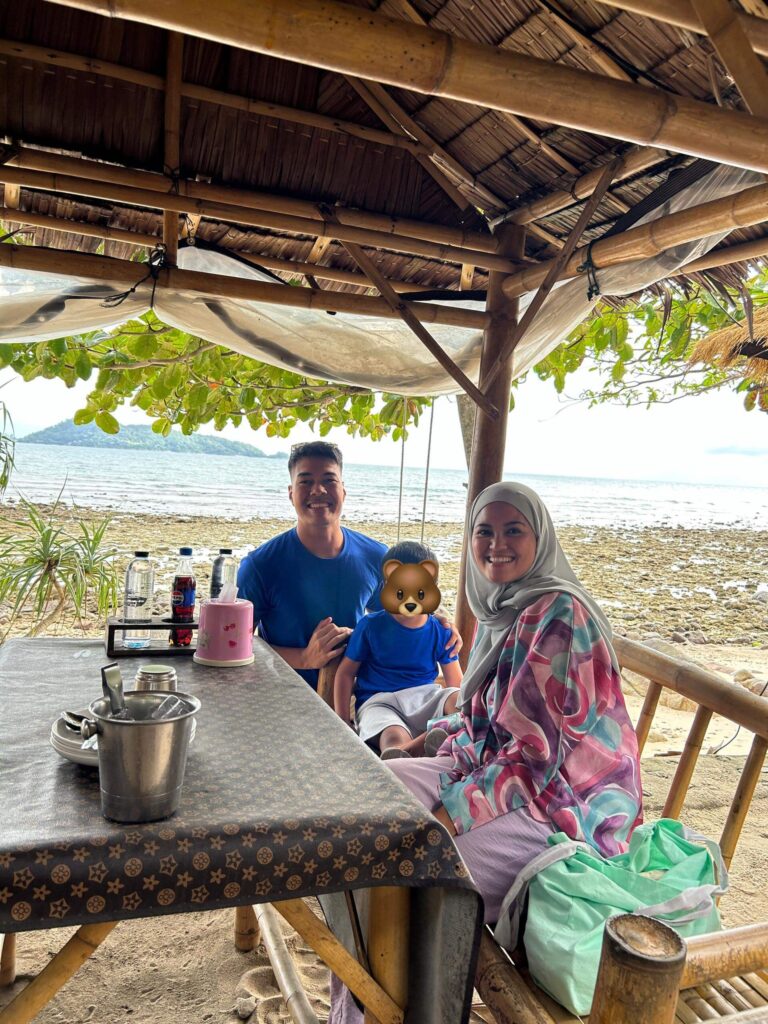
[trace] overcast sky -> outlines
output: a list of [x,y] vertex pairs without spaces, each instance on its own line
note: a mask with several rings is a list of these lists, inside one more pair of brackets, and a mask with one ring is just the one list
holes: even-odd
[[[701,482],[768,487],[768,414],[744,411],[741,397],[730,392],[706,395],[646,409],[603,406],[589,409],[584,405],[568,405],[555,394],[553,384],[531,379],[518,390],[516,408],[509,420],[505,467],[510,472],[556,475]],[[1,379],[9,381],[0,394],[12,413],[18,436],[67,419],[84,403],[88,384],[69,390],[59,381],[24,382],[6,372]],[[464,468],[463,451],[454,398],[436,399],[431,465],[443,468]],[[389,439],[379,443],[351,438],[342,429],[329,436],[343,447],[348,462],[398,465],[400,446]],[[312,433],[301,424],[288,441],[268,439],[263,431],[253,432],[247,427],[225,429],[222,436],[253,443],[268,453],[287,449],[291,441],[308,440]],[[429,415],[411,435],[406,446],[406,465],[421,466],[426,460]],[[125,408],[115,413],[121,423],[149,423],[140,410]],[[577,383],[568,386],[573,395],[579,391]]]

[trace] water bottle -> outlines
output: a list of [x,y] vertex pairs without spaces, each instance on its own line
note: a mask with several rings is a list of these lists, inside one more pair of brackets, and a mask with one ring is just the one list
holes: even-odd
[[[124,604],[124,621],[145,624],[151,622],[151,603],[154,590],[154,569],[149,559],[148,551],[135,551],[133,560],[129,564],[126,572]],[[123,633],[123,646],[132,649],[141,649],[150,646],[151,631],[147,629],[125,629]]]
[[213,600],[218,598],[225,584],[236,584],[239,561],[233,554],[231,548],[219,548],[219,554],[213,561],[210,589],[210,599]]
[[[171,598],[171,622],[188,623],[194,620],[196,584],[192,563],[193,548],[189,547],[181,547],[179,551],[180,557],[173,580]],[[192,629],[171,629],[169,637],[170,645],[176,647],[185,647],[190,645],[192,637]]]

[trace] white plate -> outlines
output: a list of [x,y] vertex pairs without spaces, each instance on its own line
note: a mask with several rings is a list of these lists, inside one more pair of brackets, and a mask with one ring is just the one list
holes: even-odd
[[[81,765],[98,767],[98,750],[94,748],[82,749],[82,740],[77,733],[65,725],[61,718],[57,718],[51,726],[50,743],[53,748],[59,755],[68,760]],[[193,719],[190,737],[190,743],[194,740],[196,729],[196,720]],[[87,715],[87,709],[77,713]]]

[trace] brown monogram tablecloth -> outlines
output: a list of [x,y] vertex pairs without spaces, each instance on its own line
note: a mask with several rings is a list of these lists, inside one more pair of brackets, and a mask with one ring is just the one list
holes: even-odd
[[[479,923],[479,900],[448,834],[313,692],[269,647],[255,640],[256,662],[248,667],[220,669],[198,666],[189,658],[173,658],[181,689],[194,694],[203,702],[189,754],[180,813],[163,822],[127,826],[108,822],[101,816],[97,770],[66,762],[49,745],[50,725],[62,708],[80,709],[100,695],[100,666],[107,662],[102,644],[95,641],[39,639],[8,641],[0,653],[0,933],[201,910],[386,885],[413,886],[412,960],[422,977],[412,987],[407,1020],[445,1024],[466,1018]],[[143,659],[134,658],[120,662],[127,685]]]

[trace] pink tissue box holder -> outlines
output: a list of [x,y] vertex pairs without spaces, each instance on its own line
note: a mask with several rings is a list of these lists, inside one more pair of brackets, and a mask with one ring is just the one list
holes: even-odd
[[192,659],[201,664],[218,667],[234,667],[248,665],[253,662],[253,607],[251,602],[241,599],[231,602],[205,601],[200,608],[197,647]]

